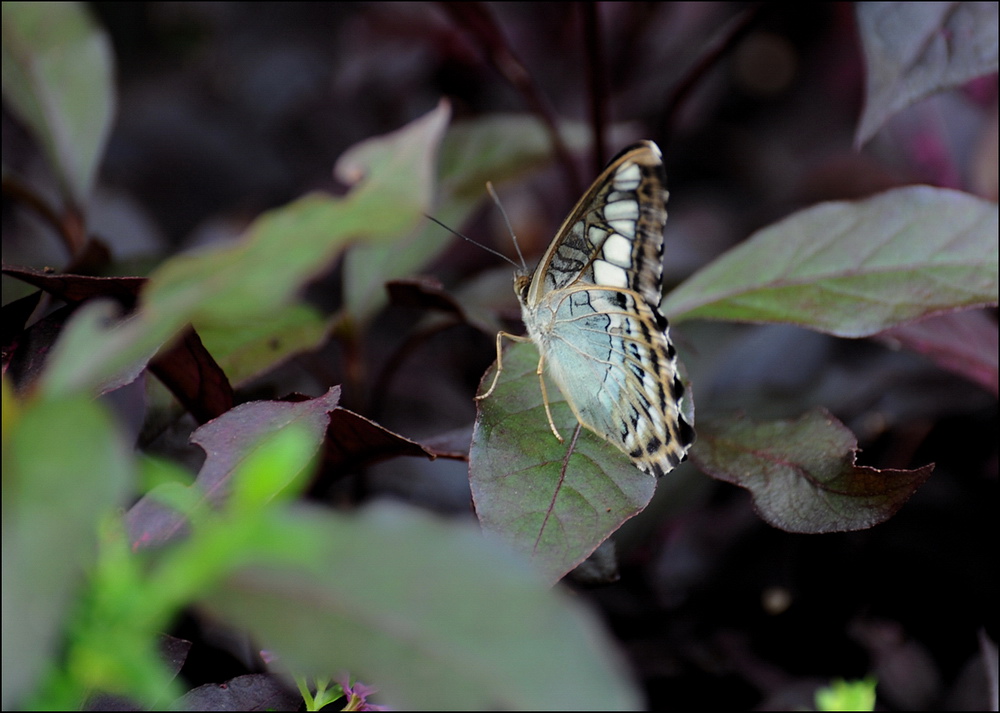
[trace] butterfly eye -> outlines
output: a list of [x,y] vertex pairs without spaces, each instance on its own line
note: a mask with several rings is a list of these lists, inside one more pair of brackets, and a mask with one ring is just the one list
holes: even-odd
[[522,302],[526,301],[531,279],[529,275],[518,274],[515,277],[513,284],[514,292]]

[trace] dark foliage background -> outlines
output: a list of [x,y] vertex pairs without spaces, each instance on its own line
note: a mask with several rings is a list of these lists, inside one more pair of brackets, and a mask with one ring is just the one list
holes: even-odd
[[[839,340],[794,328],[690,325],[681,329],[723,345],[710,364],[688,363],[699,404],[768,416],[793,416],[813,403],[827,406],[858,435],[864,465],[911,469],[934,461],[935,473],[897,516],[870,531],[818,536],[792,535],[770,528],[754,516],[746,492],[706,478],[681,490],[661,482],[661,497],[619,537],[621,580],[601,587],[574,586],[599,607],[645,685],[650,707],[785,707],[809,704],[817,681],[877,674],[881,705],[898,710],[960,709],[987,705],[980,645],[997,637],[995,538],[997,463],[995,394],[882,342]],[[860,197],[912,182],[955,187],[996,201],[997,89],[995,76],[921,102],[898,116],[860,151],[852,146],[865,80],[852,7],[844,4],[747,5],[724,3],[496,3],[486,7],[554,116],[593,124],[593,105],[611,126],[603,147],[575,162],[575,179],[557,167],[501,192],[526,255],[537,256],[597,166],[631,139],[651,138],[663,148],[671,192],[665,276],[668,288],[761,226],[818,201]],[[114,41],[120,102],[91,215],[91,228],[110,244],[118,274],[140,274],[165,256],[196,245],[233,238],[257,214],[316,188],[340,192],[330,170],[338,154],[361,139],[396,129],[448,97],[457,118],[535,110],[525,95],[495,69],[489,31],[476,34],[476,10],[445,3],[94,3],[92,7]],[[449,329],[420,342],[407,342],[417,311],[388,307],[367,336],[364,355],[345,355],[335,342],[260,379],[237,397],[246,400],[345,385],[345,405],[407,436],[425,439],[470,426],[475,386],[493,357],[493,341],[470,328]],[[359,473],[346,487],[313,495],[343,502],[395,496],[456,517],[472,517],[464,463],[402,459]],[[219,638],[188,617],[174,634],[195,641],[182,674],[191,685],[223,680],[247,671]],[[4,262],[22,265],[65,265],[67,257],[50,234],[7,231],[12,217],[4,204]],[[495,266],[494,257],[457,242],[430,271],[450,287]],[[4,112],[4,162],[27,175],[44,176],[43,162],[22,128]],[[504,251],[509,242],[493,207],[485,204],[474,220],[456,228]],[[336,270],[312,286],[312,301],[333,310],[340,276]],[[183,425],[152,444],[163,452],[183,447]],[[601,54],[588,49],[588,13],[594,13]],[[21,289],[4,280],[4,303]],[[592,61],[597,68],[596,96],[587,73]]]

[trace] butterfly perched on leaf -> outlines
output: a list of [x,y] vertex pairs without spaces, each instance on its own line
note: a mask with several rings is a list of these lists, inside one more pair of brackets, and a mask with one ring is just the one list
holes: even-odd
[[675,350],[669,339],[667,320],[658,312],[662,288],[663,231],[666,220],[665,174],[659,148],[652,141],[641,141],[623,150],[608,165],[572,210],[533,272],[518,272],[513,282],[529,337],[519,337],[502,332],[497,335],[498,370],[492,386],[479,399],[490,397],[502,370],[501,341],[504,336],[520,341],[532,340],[539,350],[538,372],[549,426],[556,438],[563,439],[552,419],[543,371],[555,382],[579,423],[628,455],[638,469],[660,478],[684,459],[694,439],[693,427],[680,412],[685,389],[678,374]]

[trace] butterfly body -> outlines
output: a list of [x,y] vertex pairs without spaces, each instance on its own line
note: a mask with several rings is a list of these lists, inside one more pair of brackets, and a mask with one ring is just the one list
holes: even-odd
[[[679,412],[684,389],[677,372],[675,351],[668,338],[667,320],[657,311],[661,295],[662,256],[667,194],[661,156],[656,144],[646,141],[631,145],[612,160],[564,222],[536,269],[532,273],[516,275],[514,284],[528,335],[540,350],[539,376],[545,369],[558,386],[580,424],[624,451],[641,471],[660,477],[684,459],[694,437],[693,429]],[[551,429],[559,436],[549,415]]]

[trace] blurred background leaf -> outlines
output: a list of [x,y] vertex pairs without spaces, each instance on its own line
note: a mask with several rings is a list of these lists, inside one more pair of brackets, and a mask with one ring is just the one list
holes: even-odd
[[998,11],[995,2],[944,2],[926,3],[870,2],[855,5],[858,27],[865,54],[867,75],[865,107],[857,129],[855,144],[860,145],[869,140],[888,118],[905,107],[937,91],[958,86],[976,77],[996,72],[998,68]]
[[3,3],[2,15],[3,39],[2,61],[3,95],[7,104],[31,130],[45,151],[70,204],[80,207],[87,203],[115,114],[114,59],[110,42],[105,32],[91,17],[86,5],[72,1],[49,6],[34,2]]
[[367,680],[377,680],[388,701],[398,708],[483,710],[510,709],[572,709],[627,710],[641,706],[641,700],[595,617],[562,592],[548,588],[542,579],[506,550],[484,540],[475,528],[442,522],[412,509],[385,505],[367,509],[350,518],[311,512],[294,513],[283,528],[302,531],[320,550],[309,568],[280,566],[249,568],[236,574],[205,597],[202,603],[213,615],[251,631],[270,650],[277,652],[282,669],[323,675],[332,670],[348,669]]
[[86,396],[22,404],[15,416],[4,410],[3,476],[3,708],[15,707],[26,699],[64,645],[65,621],[96,559],[99,521],[124,503],[134,476],[133,455],[106,409]]

